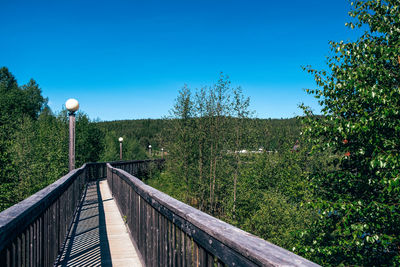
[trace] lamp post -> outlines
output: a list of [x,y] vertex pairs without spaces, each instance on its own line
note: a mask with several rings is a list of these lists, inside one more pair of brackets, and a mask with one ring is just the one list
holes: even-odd
[[149,144],[148,148],[149,150],[149,155],[151,158],[151,150],[152,146]]
[[120,138],[118,139],[120,144],[120,160],[122,160],[122,146],[123,138],[122,137],[118,137]]
[[162,160],[164,157],[164,150],[165,149],[161,148],[161,152]]
[[79,104],[77,100],[71,98],[66,101],[65,105],[67,109],[69,112],[69,171],[71,171],[76,168],[75,167],[75,113],[79,108]]

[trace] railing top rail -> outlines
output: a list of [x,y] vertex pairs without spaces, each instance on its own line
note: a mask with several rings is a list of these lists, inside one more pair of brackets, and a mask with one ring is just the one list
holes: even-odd
[[59,197],[59,196],[73,181],[76,176],[82,173],[86,166],[86,163],[83,166],[70,172],[53,183],[22,201],[5,210],[0,213],[0,252],[8,242],[22,231],[33,221],[40,216],[43,211],[50,206],[51,203]]
[[111,169],[113,173],[119,173],[121,178],[134,187],[136,192],[150,204],[153,206],[158,206],[157,210],[166,209],[173,213],[175,217],[178,216],[185,220],[186,223],[193,225],[215,239],[257,264],[264,266],[320,266],[282,248],[242,230],[196,209],[173,198],[145,184],[137,178],[123,170],[111,166],[108,162],[107,167]]
[[126,164],[139,163],[150,162],[159,161],[161,162],[166,160],[164,159],[147,159],[143,160],[133,160],[125,161],[121,161],[105,162],[110,164],[112,165],[115,164]]

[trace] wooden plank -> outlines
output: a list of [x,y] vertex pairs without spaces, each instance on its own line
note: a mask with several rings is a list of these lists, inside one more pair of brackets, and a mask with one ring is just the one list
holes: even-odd
[[199,266],[202,267],[207,266],[207,253],[205,249],[200,246],[198,246],[199,248]]
[[[40,224],[40,220],[36,220],[34,225],[36,234],[35,247],[36,247],[35,254],[35,261],[36,266],[40,266],[41,264],[41,259],[43,247],[41,243],[42,237],[41,229]],[[52,243],[48,245],[47,249],[52,248],[56,246],[56,244]],[[54,239],[50,239],[51,242]]]
[[193,266],[193,262],[192,261],[194,252],[194,248],[192,246],[192,242],[191,238],[187,235],[185,233],[185,241],[186,249],[185,247],[186,259],[186,266]]
[[134,201],[135,201],[134,205],[135,211],[134,215],[135,223],[134,227],[135,229],[135,239],[139,247],[139,238],[140,220],[140,196],[134,191],[133,190],[134,197]]
[[160,243],[159,258],[159,262],[158,266],[166,266],[165,257],[165,220],[163,216],[159,214],[160,236]]
[[42,242],[43,234],[41,230],[40,219],[40,217],[36,219],[33,225],[33,230],[36,234],[36,240],[35,238],[33,243],[34,249],[34,256],[35,260],[33,261],[33,265],[39,266],[40,264],[40,258],[42,254],[43,250],[43,246]]
[[171,235],[170,236],[171,231],[170,226],[171,222],[164,217],[165,225],[165,232],[166,230],[165,237],[165,257],[166,265],[164,266],[171,266],[171,247],[170,249]]
[[12,240],[14,241],[11,244],[11,266],[13,267],[17,266],[17,247],[16,240]]
[[143,239],[142,243],[143,241],[144,254],[141,255],[144,257],[146,264],[147,266],[148,264],[148,249],[147,245],[148,237],[148,231],[147,233],[148,227],[147,229],[148,225],[147,217],[148,219],[147,212],[147,203],[144,201],[142,201],[143,209],[143,222],[141,232],[142,230]]
[[139,248],[142,254],[143,259],[145,256],[145,254],[143,246],[143,234],[144,234],[143,230],[144,226],[143,227],[144,219],[144,215],[143,204],[140,196],[138,194],[139,206],[138,204],[139,210],[139,220],[138,237],[139,235],[138,242]]
[[[30,246],[29,235],[29,228],[28,226],[25,230],[24,235],[25,240],[24,241],[25,249],[25,253],[24,266],[29,266],[29,250]],[[2,265],[0,262],[0,266],[3,266],[5,265]]]
[[215,260],[214,259],[214,255],[207,252],[207,266],[213,267],[214,265]]
[[159,237],[158,218],[158,213],[154,210],[156,209],[152,208],[152,215],[153,233],[153,255],[152,254],[153,262],[153,266],[156,267],[158,263],[158,254],[159,256],[158,250],[160,245],[159,242]]
[[22,243],[21,235],[20,234],[17,238],[16,242],[17,248],[17,257],[16,266],[22,266],[22,246],[23,248]]
[[49,245],[48,249],[49,253],[49,264],[52,260],[53,256],[54,249],[53,251],[54,243],[52,246],[51,244],[54,239],[54,207],[52,204],[49,209],[49,217],[50,215],[49,222]]
[[40,243],[39,250],[40,254],[39,259],[39,265],[42,266],[44,265],[44,233],[43,216],[42,216],[38,218],[39,224],[39,245]]
[[176,232],[176,225],[174,224],[171,225],[172,229],[172,245],[173,253],[172,257],[173,266],[177,266],[177,249]]
[[183,266],[182,263],[183,258],[182,253],[182,232],[179,227],[176,226],[176,233],[177,251],[177,265],[178,267],[182,267]]
[[181,256],[182,266],[187,266],[188,264],[186,260],[187,256],[185,255],[187,254],[186,247],[186,240],[185,236],[186,236],[184,232],[182,230],[181,232],[181,237],[180,235],[181,241]]
[[173,249],[172,244],[173,240],[172,235],[172,222],[171,222],[168,220],[166,220],[167,222],[168,239],[167,237],[168,245],[167,249],[168,257],[168,266],[173,266]]
[[57,239],[56,254],[56,258],[61,248],[62,243],[63,239],[61,236],[61,221],[60,214],[61,216],[60,203],[60,198],[58,198],[56,202],[56,235]]
[[147,262],[146,266],[151,266],[152,242],[152,237],[153,235],[151,231],[151,208],[149,204],[147,203],[145,203],[146,209],[146,241],[147,239],[146,256]]
[[12,262],[12,252],[11,243],[5,248],[6,252],[6,266],[11,266]]
[[33,253],[34,249],[33,244],[33,225],[30,225],[29,228],[29,247],[30,245],[29,252],[29,260],[30,266],[33,266]]
[[32,225],[33,234],[32,247],[33,248],[32,253],[32,264],[35,266],[37,266],[37,256],[38,252],[37,241],[38,236],[37,238],[38,232],[37,234],[36,220]]
[[222,261],[218,260],[217,263],[217,267],[224,267],[228,265],[225,265]]
[[50,206],[47,212],[47,246],[46,250],[47,252],[47,264],[51,264],[51,260],[52,254],[51,250],[52,242],[52,226],[51,228],[52,222],[52,211],[51,206]]
[[55,218],[53,226],[54,230],[54,240],[55,245],[53,246],[54,248],[53,261],[57,258],[60,246],[61,241],[60,240],[59,228],[60,224],[59,219],[59,202],[58,200],[53,204],[54,208],[54,214]]
[[0,251],[0,266],[7,266],[7,251],[6,249],[2,249],[4,250]]
[[127,216],[128,227],[129,227],[132,237],[133,239],[133,233],[132,235],[133,227],[133,223],[132,216],[134,205],[133,206],[132,191],[133,190],[129,185],[128,187],[128,211],[126,216]]
[[47,266],[50,264],[49,261],[49,248],[48,250],[49,244],[49,223],[50,225],[49,218],[49,210],[46,210],[43,217],[43,222],[44,226],[43,233],[43,244],[44,254],[43,252],[44,260],[44,265]]

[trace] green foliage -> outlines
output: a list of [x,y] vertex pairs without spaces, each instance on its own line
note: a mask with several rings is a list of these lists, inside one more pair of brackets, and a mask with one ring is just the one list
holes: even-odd
[[96,162],[100,160],[100,156],[103,151],[104,147],[104,133],[99,129],[98,125],[90,121],[89,117],[85,113],[79,112],[76,116],[76,166],[80,166],[88,162]]
[[14,189],[17,182],[13,175],[16,168],[12,163],[13,159],[12,151],[9,149],[13,143],[13,136],[19,125],[21,119],[25,117],[29,119],[36,119],[38,115],[43,109],[46,106],[47,100],[41,96],[41,91],[37,84],[32,80],[26,85],[19,87],[15,78],[5,67],[1,67],[0,70],[0,210],[1,210],[11,205],[11,203],[15,203]]
[[8,134],[18,119],[25,115],[31,117],[32,119],[36,119],[41,111],[47,106],[47,100],[41,96],[41,90],[33,79],[27,84],[19,87],[15,78],[4,66],[0,70],[0,126],[6,128],[2,129]]
[[119,160],[119,147],[118,138],[119,138],[115,132],[114,131],[110,131],[105,134],[104,143],[104,147],[103,152],[101,155],[101,161],[105,162],[110,161],[115,161]]
[[171,112],[172,118],[167,136],[169,136],[167,169],[175,179],[184,181],[185,187],[185,202],[196,203],[195,206],[214,215],[220,215],[224,213],[223,203],[228,199],[236,196],[235,181],[231,181],[230,175],[234,167],[231,163],[232,156],[228,156],[234,148],[242,144],[237,140],[243,140],[240,122],[248,116],[248,99],[244,98],[239,88],[231,88],[229,79],[222,75],[217,83],[211,87],[206,87],[193,92],[186,86],[179,92],[174,108]]
[[[4,66],[0,71],[0,174],[0,211],[22,200],[60,178],[68,172],[68,128],[66,111],[61,112],[58,116],[54,115],[46,105],[47,99],[43,98],[39,87],[34,80],[20,87],[14,77]],[[103,135],[96,124],[92,123],[85,114],[79,112],[77,116],[76,149],[76,165],[79,166],[85,162],[97,161],[103,148]]]
[[13,202],[18,202],[41,189],[65,175],[68,171],[68,144],[65,140],[68,140],[68,133],[65,125],[50,114],[42,113],[36,121],[28,117],[23,118],[20,123],[17,131],[15,132],[12,144],[9,148],[13,159],[12,163],[16,170],[12,174],[15,183]]
[[[310,158],[307,152],[308,148],[304,147],[296,152],[292,152],[289,148],[282,152],[265,152],[261,154],[255,154],[251,156],[242,156],[242,161],[247,163],[241,166],[238,182],[238,193],[236,215],[235,219],[228,221],[247,231],[248,231],[285,248],[292,249],[297,242],[297,232],[311,225],[314,219],[313,212],[309,207],[300,204],[309,201],[313,198],[308,189],[308,185],[307,174],[312,170],[313,165],[309,162],[319,160],[319,167],[322,167],[324,163],[321,159]],[[233,217],[228,214],[229,219]]]
[[[124,139],[122,148],[123,150],[123,160],[136,160],[147,159],[148,155],[145,150],[145,146],[142,146],[137,139],[133,139],[125,136],[126,135],[117,135],[116,131],[106,131],[104,139],[104,147],[102,152],[100,156],[100,161],[106,162],[109,161],[116,161],[120,160],[119,155],[119,143],[118,138],[123,137]],[[101,132],[104,134],[104,127]]]
[[[175,127],[177,119],[173,116],[172,118],[164,119],[148,119],[95,122],[105,135],[116,137],[115,144],[111,146],[111,142],[105,147],[109,147],[111,158],[118,157],[118,137],[122,136],[125,141],[135,140],[144,151],[147,152],[148,145],[151,144],[155,153],[160,154],[161,147],[167,150],[171,133],[171,128]],[[255,150],[261,147],[271,151],[280,150],[285,142],[294,142],[299,136],[301,129],[301,124],[296,118],[284,119],[269,119],[249,118],[243,117],[240,121],[240,127],[247,130],[241,141],[242,147]],[[230,117],[225,118],[231,124],[235,124],[235,118]],[[142,154],[139,156],[126,159],[141,159],[144,155]],[[116,152],[110,152],[116,147]],[[195,94],[192,98],[198,98]]]
[[324,116],[313,116],[309,110],[305,109],[307,114],[305,134],[313,143],[315,151],[331,150],[334,154],[331,158],[331,169],[320,169],[311,176],[315,194],[319,196],[314,206],[319,210],[319,220],[313,228],[305,233],[309,243],[301,248],[302,254],[325,265],[400,265],[400,225],[399,199],[400,187],[400,117],[399,113],[400,109],[400,4],[395,0],[377,1],[352,1],[353,9],[350,14],[356,21],[347,24],[350,28],[359,27],[367,30],[356,42],[331,42],[333,56],[328,59],[329,72],[307,69],[314,77],[320,89],[307,91],[319,99]]
[[301,207],[297,204],[289,201],[288,197],[276,190],[270,189],[271,190],[260,191],[261,194],[258,200],[257,207],[254,213],[250,214],[250,217],[245,218],[244,223],[240,225],[243,229],[253,233],[281,247],[289,248],[295,244],[297,236],[294,234],[301,228],[309,225],[311,220],[311,212]]
[[[106,134],[113,135],[114,133],[117,138],[121,136],[124,137],[124,142],[130,140],[135,140],[142,146],[145,151],[150,143],[155,150],[160,150],[164,144],[162,136],[163,130],[165,126],[169,123],[164,120],[160,119],[142,119],[140,120],[127,120],[113,121],[97,122],[99,128]],[[142,159],[140,158],[131,158],[134,159]]]
[[[183,180],[176,179],[170,172],[157,172],[149,178],[146,182],[148,185],[153,187],[178,200],[185,202],[186,197],[185,192],[186,192],[185,188],[185,184]],[[192,205],[195,203],[191,203]]]
[[[228,78],[223,75],[214,86],[193,91],[185,86],[180,90],[171,114],[172,118],[165,122],[166,147],[168,151],[165,171],[159,175],[154,176],[146,182],[173,197],[220,218],[241,228],[289,249],[298,243],[296,233],[311,224],[316,214],[308,207],[300,204],[313,198],[308,190],[307,176],[313,168],[326,166],[324,157],[316,157],[308,155],[308,148],[301,146],[295,151],[291,151],[300,133],[300,125],[298,119],[282,120],[270,120],[252,119],[249,109],[249,98],[244,97],[241,88],[231,88]],[[262,153],[257,149],[261,147],[265,148]]]

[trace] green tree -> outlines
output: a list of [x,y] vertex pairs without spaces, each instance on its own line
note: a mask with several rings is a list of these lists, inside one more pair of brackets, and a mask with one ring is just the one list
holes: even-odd
[[111,161],[115,161],[119,160],[119,145],[118,140],[119,136],[114,132],[116,131],[107,131],[105,135],[104,142],[104,148],[100,158],[103,162]]
[[91,121],[87,115],[81,112],[79,112],[76,117],[76,166],[79,167],[87,162],[95,162],[99,161],[99,160],[104,148],[104,134],[99,128],[97,124]]
[[233,89],[228,78],[223,74],[214,86],[197,89],[194,94],[186,85],[180,92],[172,112],[172,117],[169,121],[171,125],[169,129],[168,158],[167,164],[169,173],[178,180],[183,180],[185,195],[184,200],[193,205],[216,216],[225,216],[227,209],[234,210],[234,204],[229,207],[228,203],[235,203],[236,193],[236,185],[239,173],[237,169],[240,161],[238,157],[232,159],[232,150],[238,150],[243,144],[245,133],[243,124],[248,117],[249,99],[244,97],[240,88]]
[[33,79],[26,85],[19,87],[15,78],[6,67],[1,67],[0,70],[0,209],[3,209],[15,203],[14,189],[19,182],[15,175],[16,167],[13,163],[13,152],[10,148],[14,142],[13,137],[19,126],[21,121],[25,118],[36,120],[41,111],[46,107],[47,99],[43,98],[40,89]]
[[365,32],[355,42],[330,42],[333,56],[328,59],[329,72],[307,69],[314,76],[319,89],[307,91],[319,99],[323,116],[315,116],[307,109],[305,134],[313,143],[315,151],[331,150],[333,154],[330,158],[332,168],[319,170],[310,176],[316,197],[315,206],[319,212],[319,219],[314,228],[303,233],[310,243],[300,248],[302,254],[325,265],[400,265],[400,214],[399,210],[400,198],[400,71],[400,5],[398,0],[357,0],[351,3],[353,8],[349,15],[355,20],[347,24],[351,28],[358,27]]
[[233,203],[231,212],[233,220],[235,220],[237,192],[237,187],[238,179],[240,175],[241,164],[241,160],[239,152],[242,148],[243,144],[243,139],[246,138],[246,133],[243,127],[243,121],[251,115],[249,109],[250,102],[250,98],[244,96],[241,87],[239,87],[233,90],[232,115],[234,118],[231,120],[232,124],[230,127],[234,130],[232,136],[233,138],[231,146],[235,155],[235,159],[233,162]]
[[47,111],[38,116],[38,120],[34,120],[27,116],[21,119],[17,129],[14,134],[12,143],[9,149],[12,156],[12,163],[15,168],[14,172],[11,174],[15,181],[15,186],[13,189],[13,195],[12,204],[22,200],[63,176],[68,172],[68,132],[65,123]]
[[185,202],[189,201],[193,178],[193,172],[192,168],[193,160],[194,145],[192,141],[194,132],[193,130],[194,122],[193,116],[194,116],[192,95],[190,90],[186,85],[180,90],[173,109],[171,111],[173,117],[178,119],[174,121],[172,137],[174,135],[174,141],[170,143],[169,149],[171,153],[170,156],[171,159],[169,163],[173,172],[177,179],[184,181],[185,189],[184,187]]

